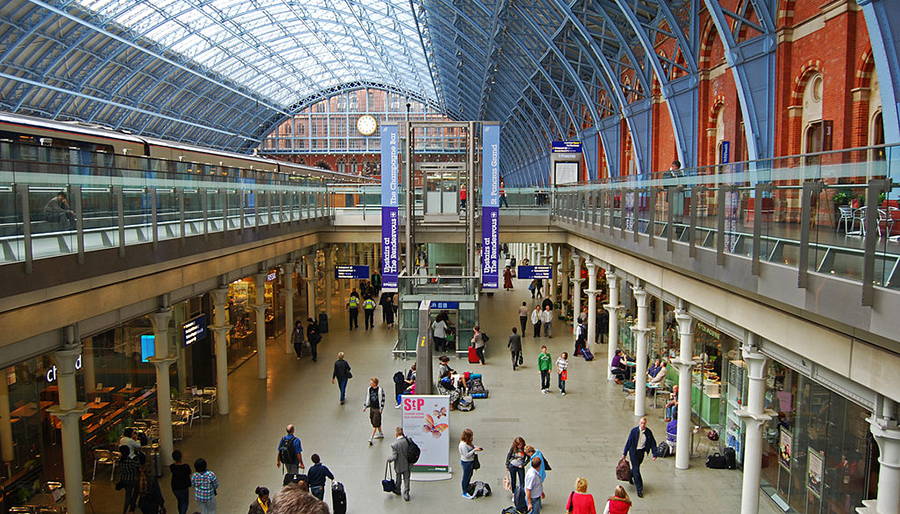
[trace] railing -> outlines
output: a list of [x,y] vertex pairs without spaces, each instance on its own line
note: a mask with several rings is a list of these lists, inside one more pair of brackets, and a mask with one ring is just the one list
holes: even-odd
[[871,300],[871,286],[900,288],[900,213],[897,184],[890,179],[900,171],[900,147],[880,146],[746,162],[620,178],[558,187],[552,197],[552,218],[561,223],[589,227],[607,235],[637,241],[642,237],[662,240],[670,251],[675,243],[687,244],[692,258],[698,247],[716,250],[719,265],[727,254],[744,256],[753,260],[753,273],[759,273],[759,261],[775,262],[796,267],[801,287],[805,287],[808,272],[828,274],[861,282],[864,286],[863,304]]
[[[139,168],[104,167],[62,163],[0,159],[0,264],[24,262],[29,273],[35,259],[78,253],[80,263],[86,251],[116,248],[123,254],[127,245],[150,243],[156,246],[160,241],[271,226],[276,226],[330,216],[328,183],[322,178],[243,170],[183,172],[169,170],[168,161],[142,158],[129,161],[139,164]],[[57,197],[61,193],[65,194],[65,203]]]

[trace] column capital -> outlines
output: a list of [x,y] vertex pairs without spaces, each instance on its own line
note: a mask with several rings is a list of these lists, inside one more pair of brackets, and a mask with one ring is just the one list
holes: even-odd
[[646,307],[647,303],[648,293],[643,288],[637,287],[633,287],[633,294],[637,302],[638,308]]
[[606,310],[612,315],[614,315],[618,310],[623,308],[623,306],[621,305],[604,304],[603,307]]
[[157,312],[148,315],[155,333],[167,331],[168,327],[168,324],[173,314],[173,311],[171,307],[166,307]]
[[578,277],[577,277],[569,279],[576,284],[579,284],[585,280],[585,279]]
[[588,260],[585,264],[586,267],[589,275],[596,275],[598,270],[600,266],[592,260]]
[[147,362],[148,362],[158,367],[162,366],[162,367],[167,369],[171,364],[177,361],[177,357],[172,356],[162,357],[158,357],[155,356],[147,358]]
[[84,402],[77,402],[74,409],[64,409],[59,405],[53,405],[47,408],[48,414],[58,417],[61,421],[65,422],[69,419],[73,419],[77,420],[89,410]]
[[207,327],[209,329],[217,332],[222,331],[223,335],[229,331],[233,328],[233,325],[227,325],[229,324],[222,325],[208,324]]
[[67,374],[75,373],[76,367],[76,361],[81,357],[83,349],[81,343],[73,345],[68,345],[63,349],[53,352],[52,357],[57,366],[58,372],[61,374]]
[[608,287],[611,289],[617,289],[618,285],[619,277],[613,272],[608,269],[606,274]]
[[669,362],[677,365],[678,366],[685,366],[689,368],[689,369],[701,363],[700,359],[696,359],[690,358],[686,359],[679,355],[680,356],[674,359],[670,359]]
[[777,417],[777,412],[771,409],[767,409],[762,413],[752,413],[747,409],[741,408],[734,410],[734,414],[740,418],[746,423],[754,421],[761,425]]
[[230,290],[230,287],[224,286],[210,291],[210,294],[212,294],[214,303],[219,305],[223,305],[227,303],[227,296]]

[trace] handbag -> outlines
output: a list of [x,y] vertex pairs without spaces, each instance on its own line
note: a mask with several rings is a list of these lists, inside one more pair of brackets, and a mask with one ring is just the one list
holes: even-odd
[[511,483],[511,476],[508,468],[507,467],[507,471],[502,481],[502,486],[505,491],[512,492]]
[[566,381],[567,379],[567,370],[564,370],[560,373],[562,381]]
[[573,499],[574,491],[571,491],[566,506],[566,513],[570,513],[574,510]]
[[523,352],[519,352],[518,361],[518,365],[523,365],[524,361],[524,359],[522,353]]
[[352,379],[353,377],[352,372],[348,371],[347,374],[347,379]]
[[481,467],[479,459],[477,454],[474,455],[473,464],[473,470],[477,470]]
[[384,477],[382,481],[382,487],[385,492],[392,493],[395,491],[396,487],[392,472],[390,469],[390,463],[386,461],[386,466],[385,473]]
[[629,464],[625,457],[621,458],[616,467],[616,476],[618,480],[623,481],[630,481],[632,477],[631,469]]

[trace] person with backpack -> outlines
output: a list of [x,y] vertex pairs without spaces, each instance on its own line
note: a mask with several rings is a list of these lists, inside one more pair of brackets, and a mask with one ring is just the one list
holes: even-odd
[[402,495],[405,501],[410,501],[410,473],[411,465],[409,457],[410,449],[413,444],[407,439],[401,427],[395,428],[396,440],[391,445],[391,456],[387,458],[387,462],[393,462],[396,476],[396,487],[393,492],[398,495]]
[[300,439],[294,436],[295,427],[292,423],[286,427],[287,435],[281,438],[278,447],[276,463],[276,467],[280,467],[284,464],[284,472],[287,474],[295,474],[299,473],[299,469],[304,469],[302,454],[302,448]]
[[370,295],[366,295],[364,301],[363,300],[364,318],[365,330],[368,330],[374,328],[374,311],[376,307],[376,303]]

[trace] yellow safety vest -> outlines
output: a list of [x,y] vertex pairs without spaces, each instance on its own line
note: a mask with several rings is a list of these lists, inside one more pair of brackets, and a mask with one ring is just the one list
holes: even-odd
[[348,304],[350,308],[358,308],[358,298],[355,296],[351,296],[348,301]]

